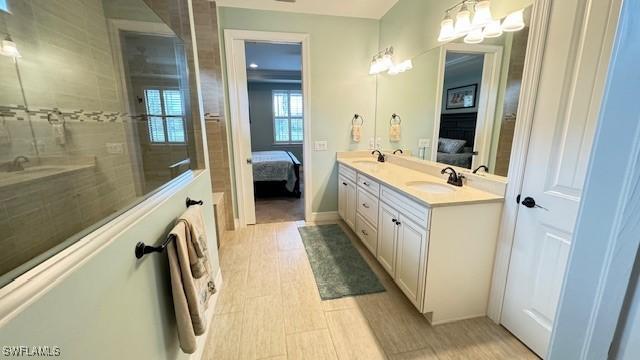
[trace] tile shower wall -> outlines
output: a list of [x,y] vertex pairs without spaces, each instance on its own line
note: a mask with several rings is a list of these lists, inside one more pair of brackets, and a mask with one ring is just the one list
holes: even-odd
[[[198,48],[199,67],[201,79],[202,92],[209,157],[211,172],[211,179],[214,192],[222,192],[224,197],[223,204],[232,204],[231,168],[227,138],[227,122],[224,116],[224,93],[222,77],[222,68],[220,56],[220,46],[216,4],[207,0],[193,0],[194,18]],[[233,229],[234,221],[233,206],[224,206],[224,213],[226,229]]]

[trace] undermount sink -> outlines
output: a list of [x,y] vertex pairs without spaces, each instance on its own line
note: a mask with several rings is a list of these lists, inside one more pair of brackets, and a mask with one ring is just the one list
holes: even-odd
[[436,194],[442,194],[451,193],[456,191],[456,189],[449,185],[431,182],[425,181],[415,181],[413,182],[409,182],[404,185],[408,186],[408,187],[419,191]]
[[355,163],[354,164],[374,165],[376,165],[380,163],[374,160],[358,160],[353,162]]

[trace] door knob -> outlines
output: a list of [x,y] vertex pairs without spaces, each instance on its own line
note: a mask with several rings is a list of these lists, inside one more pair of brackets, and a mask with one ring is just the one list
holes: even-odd
[[528,208],[540,208],[546,210],[548,210],[547,209],[537,204],[536,203],[535,199],[531,197],[525,197],[521,202],[522,205]]
[[247,158],[246,160],[247,164],[252,164],[252,159],[251,158]]

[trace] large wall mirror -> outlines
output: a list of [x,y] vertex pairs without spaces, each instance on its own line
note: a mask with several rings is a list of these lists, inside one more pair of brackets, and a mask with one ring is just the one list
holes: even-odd
[[376,118],[376,138],[378,147],[387,151],[402,149],[405,155],[472,170],[478,169],[479,174],[489,173],[503,177],[507,176],[515,127],[518,117],[518,105],[526,56],[531,10],[531,5],[522,11],[525,27],[517,31],[506,32],[477,44],[466,43],[460,38],[426,51],[412,58],[413,69],[395,75],[384,73],[377,75],[378,87]]

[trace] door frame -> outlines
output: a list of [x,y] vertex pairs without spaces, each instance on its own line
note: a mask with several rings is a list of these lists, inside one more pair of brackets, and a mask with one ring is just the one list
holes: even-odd
[[[245,42],[250,41],[273,43],[289,43],[302,44],[302,77],[304,138],[303,143],[303,195],[305,214],[305,220],[309,220],[311,212],[311,199],[309,195],[312,187],[311,180],[311,122],[310,99],[311,95],[310,70],[310,34],[300,33],[272,32],[227,29],[224,30],[225,52],[230,118],[232,134],[239,134],[243,123],[249,123],[248,111],[241,109],[248,101],[248,97],[246,81],[246,61],[243,48],[241,52],[233,46],[234,42],[238,40]],[[248,201],[255,202],[254,198],[249,199],[244,185],[248,175],[244,171],[240,157],[242,146],[246,145],[239,136],[231,136],[234,171],[236,179],[235,195],[238,211],[238,227],[247,227],[247,215],[244,204]],[[238,69],[245,69],[239,72]]]
[[[122,50],[122,40],[121,35],[122,31],[131,32],[155,36],[174,37],[178,37],[166,24],[162,23],[117,19],[108,19],[107,24],[114,61],[115,70],[117,74],[116,79],[119,85],[117,89],[123,105],[123,112],[128,115],[133,113],[132,112],[129,96],[132,90],[129,83],[126,71],[127,67]],[[143,163],[141,151],[139,147],[139,133],[138,128],[134,121],[127,121],[125,125],[129,130],[127,133],[128,148],[130,155],[135,181],[134,185],[137,193],[143,194],[145,181],[142,163]]]
[[532,4],[532,9],[523,75],[518,104],[517,120],[515,127],[506,186],[505,198],[499,228],[487,315],[492,320],[496,323],[500,323],[501,319],[503,302],[505,297],[507,278],[515,235],[515,228],[519,207],[515,200],[517,196],[521,191],[524,180],[524,174],[528,153],[535,106],[538,94],[537,90],[539,83],[551,10],[552,0],[537,0]]
[[435,150],[431,152],[431,161],[437,161],[437,147],[439,135],[443,96],[446,65],[446,52],[459,52],[485,55],[483,65],[481,86],[477,101],[477,114],[474,150],[481,155],[472,158],[472,168],[481,164],[488,164],[490,154],[491,140],[496,111],[498,90],[500,79],[503,50],[502,46],[477,44],[448,43],[440,47],[440,53],[437,85],[436,102],[432,143]]

